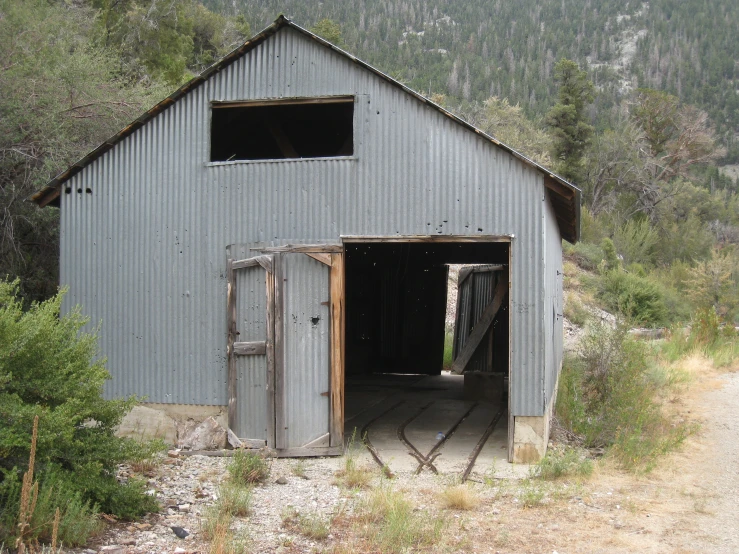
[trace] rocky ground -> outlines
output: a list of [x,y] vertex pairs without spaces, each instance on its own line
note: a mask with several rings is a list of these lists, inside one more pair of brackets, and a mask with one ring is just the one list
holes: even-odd
[[[230,533],[245,540],[248,552],[379,552],[368,547],[367,530],[362,531],[351,517],[371,491],[386,486],[404,493],[422,518],[444,523],[444,532],[436,545],[420,550],[433,552],[566,553],[630,553],[634,552],[739,553],[738,506],[735,499],[739,489],[739,416],[736,411],[736,400],[739,396],[739,373],[718,374],[704,359],[687,360],[685,369],[694,376],[683,394],[672,399],[676,411],[702,425],[700,431],[690,438],[681,451],[666,457],[654,471],[645,475],[628,474],[601,462],[590,479],[551,482],[499,478],[494,467],[481,469],[470,485],[479,503],[468,512],[444,508],[440,494],[454,483],[454,476],[398,472],[394,480],[386,480],[375,467],[369,489],[355,490],[343,486],[336,474],[344,467],[345,459],[272,460],[270,480],[254,489],[250,515],[234,520]],[[78,553],[93,554],[185,553],[210,552],[200,524],[217,497],[219,485],[226,479],[228,458],[182,455],[167,459],[149,472],[148,485],[163,506],[161,512],[132,523],[112,523],[104,534]],[[330,525],[327,537],[313,540],[283,521],[290,511],[318,518]],[[170,527],[183,527],[189,534],[181,540]],[[122,477],[130,470],[122,468]]]

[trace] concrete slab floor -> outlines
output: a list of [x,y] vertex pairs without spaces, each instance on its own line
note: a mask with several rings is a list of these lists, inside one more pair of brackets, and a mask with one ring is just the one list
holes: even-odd
[[[528,466],[507,463],[507,409],[491,402],[465,400],[463,392],[464,377],[446,373],[436,376],[402,375],[373,375],[354,378],[347,376],[345,392],[345,434],[348,448],[352,448],[355,455],[371,464],[377,463],[361,440],[365,434],[378,457],[392,471],[415,471],[421,464],[418,459],[430,461],[441,475],[461,476],[472,463],[470,478],[477,480],[488,478],[519,478],[528,475]],[[475,462],[470,462],[473,452],[496,417],[498,421],[479,451]],[[424,465],[422,471],[432,471],[428,465]]]

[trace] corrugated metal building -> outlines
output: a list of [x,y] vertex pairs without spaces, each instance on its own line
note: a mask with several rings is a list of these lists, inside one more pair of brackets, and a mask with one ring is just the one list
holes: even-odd
[[[546,444],[547,421],[562,359],[562,286],[561,239],[578,240],[580,190],[400,84],[281,16],[276,22],[173,94],[47,185],[33,197],[37,204],[61,206],[61,283],[70,287],[65,306],[80,304],[94,322],[102,321],[99,343],[113,378],[105,392],[110,398],[135,394],[161,405],[228,406],[229,424],[239,436],[268,444],[285,454],[339,453],[343,444],[344,373],[375,363],[407,368],[415,362],[422,374],[440,371],[445,282],[448,263],[498,264],[507,288],[497,319],[505,317],[509,387],[510,459],[531,459],[531,428],[544,443],[533,445],[539,455]],[[433,345],[419,362],[418,344]]]

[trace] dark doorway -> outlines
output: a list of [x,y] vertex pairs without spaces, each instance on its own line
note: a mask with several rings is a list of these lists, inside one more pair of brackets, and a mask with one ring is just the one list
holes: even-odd
[[444,346],[448,264],[495,264],[507,267],[510,242],[345,242],[346,310],[346,376],[390,373],[438,375],[442,372]]

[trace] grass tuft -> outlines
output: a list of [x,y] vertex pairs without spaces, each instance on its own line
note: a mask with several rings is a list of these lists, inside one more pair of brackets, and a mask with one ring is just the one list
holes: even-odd
[[359,507],[359,520],[363,527],[363,533],[366,539],[378,550],[385,553],[402,553],[431,546],[437,543],[441,537],[445,522],[439,518],[433,517],[424,511],[415,510],[411,503],[399,492],[392,489],[388,486],[382,486],[372,491]]
[[248,485],[265,482],[269,478],[270,472],[270,462],[266,453],[240,449],[235,452],[227,468],[233,482],[240,485]]
[[328,536],[330,532],[330,519],[325,518],[317,513],[300,513],[294,508],[290,506],[282,515],[282,524],[286,529],[293,530],[298,532],[307,538],[315,540],[325,540]]
[[479,496],[476,491],[467,485],[457,485],[446,488],[440,495],[442,503],[446,508],[465,511],[474,509],[479,505],[480,501]]

